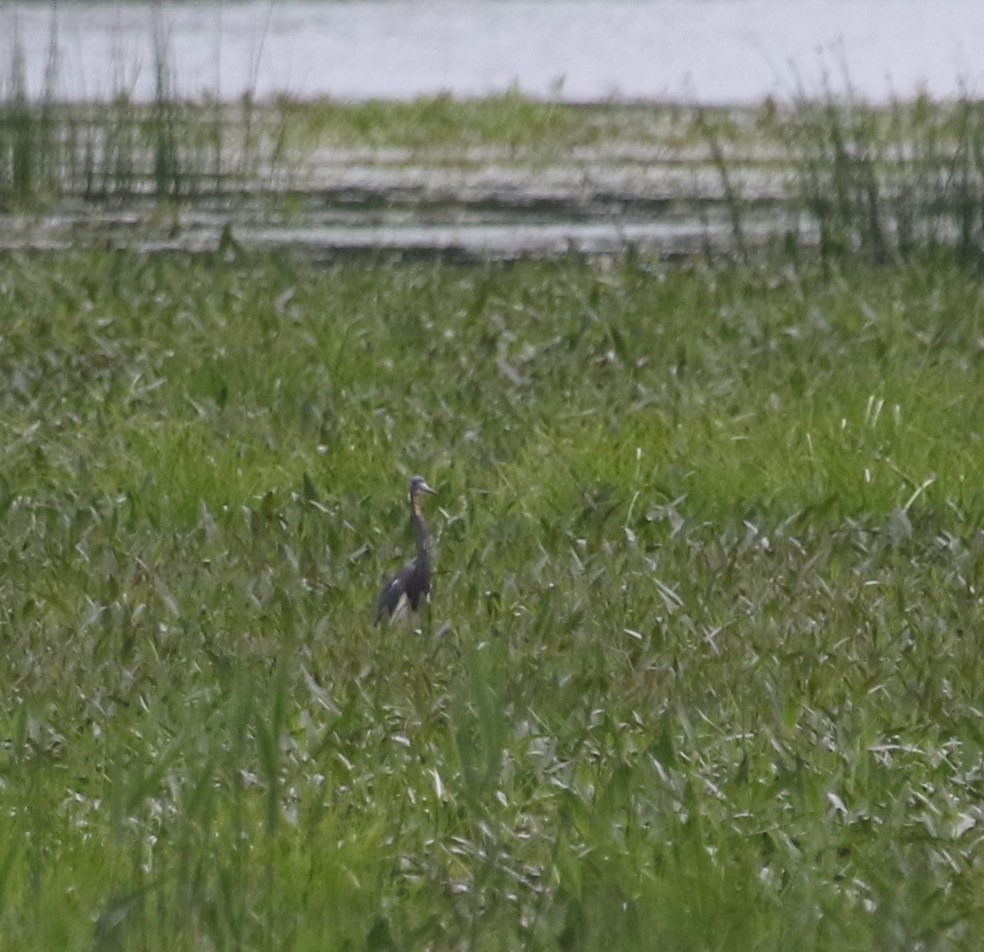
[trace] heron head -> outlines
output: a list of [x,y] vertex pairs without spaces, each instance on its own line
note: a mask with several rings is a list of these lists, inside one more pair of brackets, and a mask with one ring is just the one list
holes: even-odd
[[424,477],[417,475],[410,478],[409,492],[411,499],[416,498],[420,493],[433,494],[438,494],[435,490],[428,485]]

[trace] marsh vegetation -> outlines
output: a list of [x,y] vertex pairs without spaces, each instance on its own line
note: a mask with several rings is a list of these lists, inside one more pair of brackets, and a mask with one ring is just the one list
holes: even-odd
[[[900,266],[662,267],[638,258],[452,266],[380,263],[318,268],[294,258],[226,254],[193,258],[78,251],[65,255],[17,253],[0,259],[2,412],[2,798],[0,924],[8,948],[598,948],[771,948],[974,947],[982,929],[981,589],[984,584],[981,297],[978,281],[954,263],[925,260]],[[374,629],[372,601],[405,524],[404,476],[420,469],[441,489],[435,603],[419,635]]]

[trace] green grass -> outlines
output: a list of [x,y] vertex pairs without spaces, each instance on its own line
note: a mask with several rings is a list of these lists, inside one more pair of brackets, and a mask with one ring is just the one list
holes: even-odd
[[[607,136],[626,133],[626,116],[643,110],[584,108],[533,100],[516,92],[469,101],[446,96],[426,97],[406,102],[379,100],[355,103],[326,100],[280,102],[298,144],[354,146],[369,148],[405,148],[419,150],[511,147],[527,155],[545,150],[551,155],[576,145],[599,144]],[[645,110],[647,114],[668,115],[682,110]],[[632,127],[637,131],[649,131],[635,122]]]
[[[664,269],[642,261],[455,267],[377,264],[317,269],[292,259],[153,258],[80,252],[0,258],[0,553],[0,739],[0,935],[4,949],[649,948],[698,949],[977,948],[984,930],[981,595],[984,578],[984,357],[980,287],[966,272],[936,260],[890,268]],[[419,470],[441,491],[428,508],[439,541],[435,601],[420,633],[374,629],[372,603],[380,578],[410,551],[404,479]]]

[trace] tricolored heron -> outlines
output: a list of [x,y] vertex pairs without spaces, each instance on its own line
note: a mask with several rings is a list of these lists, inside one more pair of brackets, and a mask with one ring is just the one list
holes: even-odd
[[377,601],[377,624],[403,614],[409,609],[417,611],[422,600],[426,600],[430,592],[432,554],[430,535],[420,507],[420,495],[436,493],[422,476],[413,476],[409,485],[409,499],[416,540],[416,558],[383,586]]

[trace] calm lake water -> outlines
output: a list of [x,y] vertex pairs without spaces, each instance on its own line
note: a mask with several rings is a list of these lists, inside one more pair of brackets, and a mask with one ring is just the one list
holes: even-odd
[[[50,3],[8,2],[0,6],[0,55],[9,65],[16,44],[25,54],[27,79],[34,95],[42,92],[53,36],[58,49],[55,89],[59,99],[106,98],[123,89],[142,99],[154,95],[156,43],[166,48],[179,95],[236,98],[249,91],[263,98],[282,93],[298,97],[405,98],[448,92],[460,96],[477,96],[517,88],[533,96],[580,101],[639,98],[741,104],[822,90],[825,82],[842,90],[848,79],[857,93],[876,102],[925,90],[938,97],[981,90],[984,68],[977,51],[984,29],[983,0],[348,0],[332,2],[260,2]],[[0,82],[7,83],[12,72],[0,61]]]

